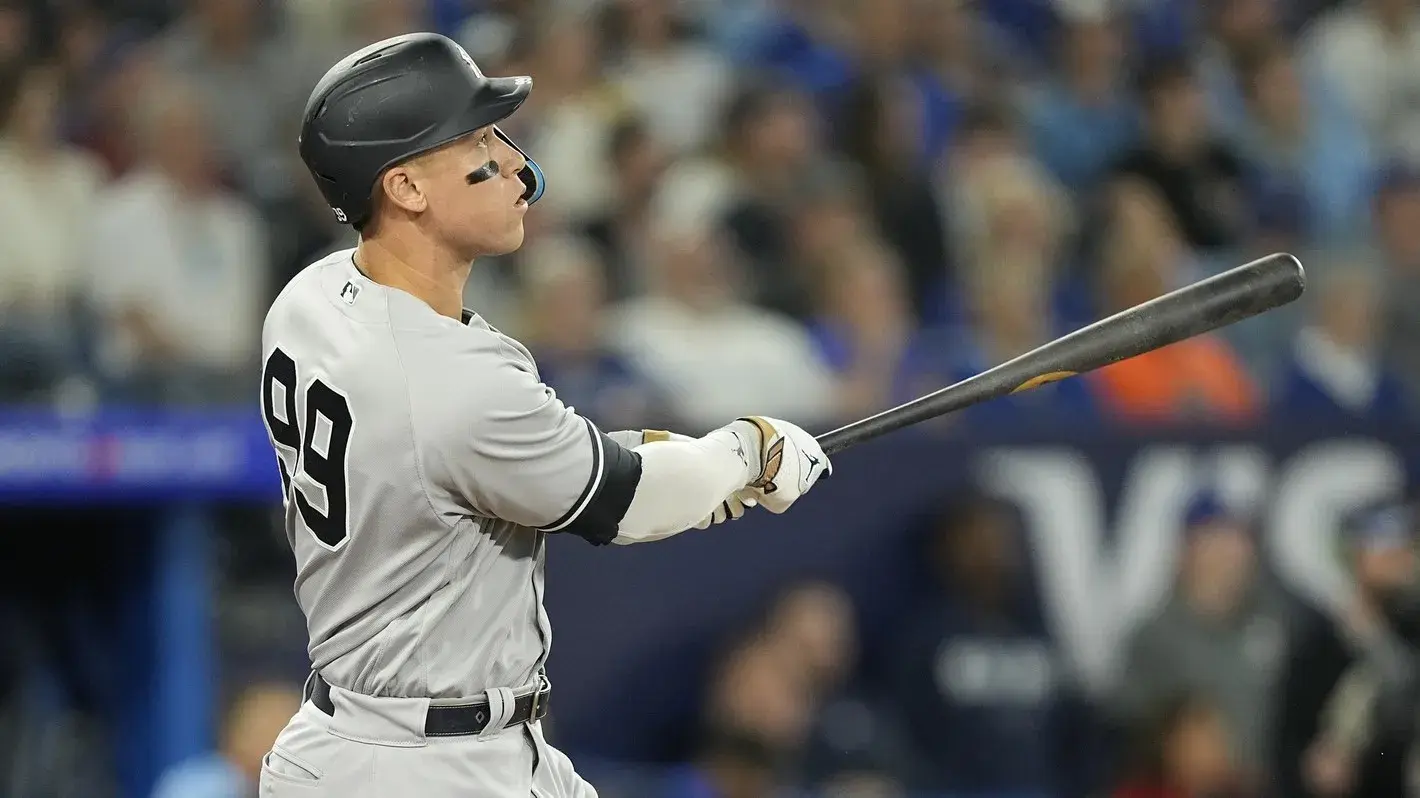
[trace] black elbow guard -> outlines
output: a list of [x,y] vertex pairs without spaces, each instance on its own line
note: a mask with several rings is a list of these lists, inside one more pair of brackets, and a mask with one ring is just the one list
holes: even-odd
[[582,508],[571,521],[556,524],[557,531],[577,535],[598,546],[610,544],[618,534],[619,526],[633,500],[642,472],[641,454],[622,446],[588,423],[595,451],[592,474],[586,490],[573,508]]

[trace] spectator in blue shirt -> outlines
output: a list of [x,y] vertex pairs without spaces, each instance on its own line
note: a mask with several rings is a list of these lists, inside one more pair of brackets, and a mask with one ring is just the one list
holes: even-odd
[[1412,408],[1420,408],[1420,168],[1393,164],[1383,175],[1373,200],[1374,221],[1380,261],[1385,271],[1384,278],[1385,356],[1406,384],[1407,398]]
[[908,351],[914,346],[915,331],[899,262],[884,244],[867,238],[843,242],[822,267],[819,315],[810,331],[824,359],[840,380],[842,395],[837,415],[850,421],[886,409],[895,395]]
[[1314,239],[1325,242],[1344,242],[1363,231],[1374,174],[1368,140],[1354,117],[1323,101],[1322,92],[1304,81],[1290,44],[1278,40],[1250,51],[1240,64],[1239,74],[1247,104],[1247,118],[1240,134],[1241,149],[1252,174],[1250,183],[1270,190],[1277,186],[1291,187],[1305,196]]
[[1092,189],[1118,155],[1132,145],[1138,133],[1137,112],[1122,84],[1123,43],[1116,20],[1101,13],[1067,17],[1059,39],[1059,52],[1053,76],[1030,95],[1024,115],[1035,155],[1069,190],[1079,193]]
[[1380,320],[1377,275],[1347,263],[1339,270],[1313,270],[1313,317],[1296,335],[1290,359],[1274,397],[1274,409],[1279,413],[1306,420],[1356,419],[1394,420],[1404,415],[1404,394],[1399,380],[1382,359],[1378,338]]
[[930,539],[927,558],[936,585],[935,594],[906,625],[893,661],[899,664],[890,687],[919,764],[912,788],[923,791],[1023,796],[1060,794],[1065,733],[1061,723],[1066,689],[1062,665],[1025,587],[1018,522],[1008,508],[985,498],[968,497],[946,509]]

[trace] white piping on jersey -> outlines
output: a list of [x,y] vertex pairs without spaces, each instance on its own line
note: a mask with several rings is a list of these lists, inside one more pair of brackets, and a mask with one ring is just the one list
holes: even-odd
[[605,465],[603,446],[601,436],[593,425],[584,419],[589,433],[593,440],[595,450],[592,477],[587,489],[575,509],[563,520],[553,526],[540,528],[545,532],[556,532],[565,528],[576,520],[595,497],[601,485]]

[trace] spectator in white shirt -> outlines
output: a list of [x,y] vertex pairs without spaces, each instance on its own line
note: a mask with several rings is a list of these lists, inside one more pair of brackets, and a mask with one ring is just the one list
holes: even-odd
[[613,6],[623,39],[622,61],[613,68],[614,79],[647,122],[656,140],[675,153],[687,153],[703,147],[714,133],[733,89],[733,73],[727,61],[714,50],[690,37],[686,22],[672,6],[671,0],[620,0]]
[[592,16],[577,11],[561,10],[552,12],[540,31],[529,64],[512,66],[513,74],[534,74],[537,87],[518,114],[505,127],[516,140],[529,142],[525,145],[548,175],[557,175],[558,189],[549,193],[535,215],[572,224],[582,223],[602,212],[613,182],[607,155],[613,130],[631,109],[622,93],[604,77],[601,66],[604,43]]
[[91,216],[93,196],[104,178],[103,169],[93,158],[56,140],[60,96],[59,73],[51,64],[28,63],[0,71],[0,381],[6,399],[33,398],[54,388],[66,373],[77,368],[77,342],[70,334],[82,252],[80,245]]
[[221,99],[209,112],[215,145],[243,191],[262,201],[284,198],[293,184],[293,175],[306,179],[296,159],[294,145],[301,113],[310,89],[324,72],[326,52],[312,52],[282,34],[270,35],[264,25],[262,4],[256,0],[191,0],[185,12],[158,41],[159,60],[166,69],[193,82],[204,96]]
[[788,317],[752,305],[740,298],[726,243],[716,229],[697,222],[658,223],[649,296],[624,303],[614,316],[612,344],[668,396],[673,412],[693,432],[703,431],[748,412],[769,414],[809,426],[830,420],[836,403],[837,385],[806,330]]
[[1317,21],[1308,36],[1307,55],[1318,64],[1368,131],[1374,146],[1382,152],[1420,162],[1420,7],[1410,0],[1363,0],[1341,5]]
[[175,81],[149,94],[135,126],[142,138],[143,162],[101,197],[88,250],[93,301],[111,328],[105,338],[104,363],[133,392],[125,398],[152,401],[224,401],[243,396],[251,379],[269,269],[267,250],[256,214],[246,203],[220,186],[205,102],[190,86]]

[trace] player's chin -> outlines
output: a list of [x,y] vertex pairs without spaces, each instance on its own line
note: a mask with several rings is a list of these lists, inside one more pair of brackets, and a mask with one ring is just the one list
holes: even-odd
[[525,230],[521,214],[509,220],[503,227],[503,232],[491,248],[496,251],[489,252],[490,255],[504,255],[518,250],[524,242],[525,236]]

